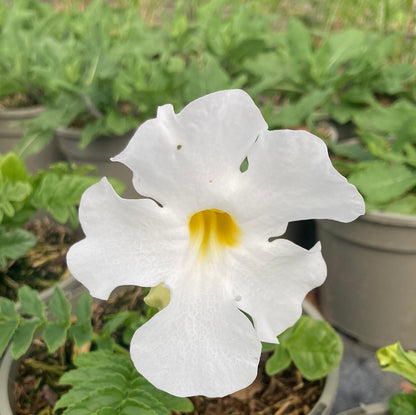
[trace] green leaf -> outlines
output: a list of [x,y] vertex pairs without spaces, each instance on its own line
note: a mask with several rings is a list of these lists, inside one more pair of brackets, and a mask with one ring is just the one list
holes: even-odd
[[366,149],[358,143],[334,143],[329,140],[328,145],[329,148],[334,154],[348,158],[352,160],[360,161],[369,160],[374,160],[374,156]]
[[398,200],[392,202],[384,206],[383,206],[382,210],[394,213],[410,215],[416,215],[416,194],[409,194]]
[[412,415],[416,414],[416,394],[409,394],[399,393],[392,397],[389,401],[389,408],[392,415]]
[[69,328],[68,333],[71,339],[73,339],[78,348],[79,348],[88,342],[92,340],[93,335],[93,331],[91,325],[90,326],[86,326],[81,324],[79,325],[76,323]]
[[25,255],[36,243],[36,239],[33,234],[23,229],[16,229],[6,232],[3,227],[0,226],[0,259],[2,266],[5,266],[6,259],[10,258],[13,259],[17,259]]
[[289,367],[291,362],[291,358],[287,350],[281,344],[277,344],[275,348],[273,355],[267,360],[265,368],[267,375],[271,376]]
[[299,61],[307,61],[310,59],[312,52],[312,43],[311,39],[310,32],[306,27],[300,20],[294,18],[290,18],[288,25],[287,34],[287,39],[289,48],[289,52],[293,58]]
[[416,385],[416,353],[412,352],[405,352],[399,342],[382,348],[376,351],[376,356],[379,361],[382,370],[396,373],[415,385]]
[[47,346],[50,353],[52,353],[58,349],[64,342],[67,336],[67,327],[60,323],[48,323],[44,329],[43,338]]
[[67,328],[71,325],[71,303],[67,300],[63,291],[59,286],[56,286],[53,293],[49,303],[49,309],[52,315],[56,318],[58,323],[63,326]]
[[46,320],[45,311],[46,306],[40,299],[37,291],[27,286],[22,286],[18,291],[18,295],[19,301],[21,305],[21,313],[26,314],[30,316],[36,317],[44,322]]
[[403,165],[394,165],[381,161],[375,161],[363,169],[352,173],[349,177],[349,181],[356,186],[363,195],[366,201],[375,204],[384,204],[404,195],[410,190],[416,186],[416,176],[413,171]]
[[133,318],[139,319],[139,314],[136,312],[127,311],[123,311],[121,312],[111,316],[111,319],[108,320],[103,327],[103,333],[109,335],[115,332],[119,326],[124,325],[126,325],[127,322]]
[[295,127],[300,125],[305,122],[308,117],[309,116],[326,101],[330,94],[330,91],[326,90],[315,90],[304,95],[296,102],[282,108],[282,109],[271,121],[274,127]]
[[86,292],[80,296],[80,297],[77,303],[75,311],[75,315],[77,320],[77,323],[85,325],[89,325],[91,321],[92,313],[92,307],[91,309],[92,302],[92,298],[90,294]]
[[22,182],[26,182],[29,180],[30,176],[24,163],[15,153],[11,152],[0,158],[0,170],[4,178],[10,180],[14,182],[18,181]]
[[19,315],[15,308],[14,302],[4,297],[0,297],[0,357],[2,356],[8,344],[15,332],[19,324]]
[[282,344],[287,350],[296,366],[307,380],[316,380],[324,377],[333,371],[339,364],[342,358],[343,348],[342,342],[336,332],[327,322],[320,320],[316,320],[307,316],[302,316],[296,324],[292,334],[289,339]]
[[132,399],[126,399],[128,400],[124,401],[122,406],[120,409],[120,415],[135,415],[139,413],[143,415],[159,415],[159,412],[158,412],[152,408],[142,402]]
[[[65,414],[74,415],[84,413],[79,411],[88,410],[92,411],[103,410],[110,405],[115,413],[129,413],[135,409],[135,413],[141,413],[145,410],[154,415],[168,415],[170,410],[188,412],[193,410],[192,403],[187,399],[177,398],[159,390],[152,385],[136,371],[129,357],[108,351],[97,351],[78,355],[74,362],[77,368],[64,374],[60,380],[60,384],[69,384],[74,387],[58,401],[55,408],[66,408]],[[102,397],[103,394],[110,394],[111,399]]]
[[13,358],[16,359],[20,358],[29,348],[32,342],[35,333],[42,323],[38,321],[34,320],[29,320],[23,319],[21,322],[14,335],[13,340],[11,347],[11,350]]
[[77,346],[80,347],[84,344],[92,340],[93,332],[91,322],[92,310],[91,306],[92,302],[92,297],[87,293],[83,293],[79,299],[75,310],[75,314],[77,319],[75,324],[72,325],[69,329],[69,333],[70,337],[74,340]]

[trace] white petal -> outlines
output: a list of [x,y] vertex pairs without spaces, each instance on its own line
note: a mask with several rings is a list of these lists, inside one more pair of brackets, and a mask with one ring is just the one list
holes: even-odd
[[188,243],[188,230],[186,224],[176,224],[175,218],[167,208],[160,208],[154,201],[146,199],[133,200],[121,199],[105,178],[98,183],[92,186],[83,195],[80,206],[80,223],[86,235],[85,239],[72,246],[67,255],[68,266],[73,276],[86,286],[94,297],[106,299],[115,287],[123,285],[154,286],[175,277]]
[[219,198],[215,195],[230,195],[238,188],[240,176],[239,167],[246,156],[250,147],[259,135],[267,126],[260,112],[251,99],[243,90],[226,90],[207,95],[192,102],[177,115],[170,104],[159,108],[157,118],[144,123],[137,131],[125,150],[113,159],[127,165],[134,173],[134,184],[139,193],[153,198],[163,205],[170,203],[181,208],[185,206],[193,211],[212,208],[212,202]]
[[326,276],[326,266],[321,254],[319,242],[315,247],[308,251],[286,240],[278,239],[270,243],[266,242],[262,245],[247,247],[257,254],[251,256],[245,255],[243,250],[235,254],[235,262],[232,269],[231,284],[234,290],[234,294],[239,300],[239,307],[253,318],[256,329],[261,341],[273,343],[277,342],[276,336],[295,323],[301,315],[301,305],[304,298],[309,291],[323,283]]
[[239,311],[222,284],[215,284],[215,275],[189,275],[187,284],[172,290],[170,304],[137,330],[131,342],[130,353],[137,370],[158,388],[177,396],[185,396],[204,395],[210,397],[221,397],[246,387],[255,379],[261,350],[261,345],[252,325],[246,316]]
[[349,222],[364,214],[365,209],[363,200],[357,189],[335,170],[330,161],[326,145],[321,139],[305,131],[278,130],[265,132],[251,149],[248,155],[249,167],[242,177],[241,191],[250,194],[245,203],[247,210],[257,219],[251,221],[251,228],[266,229],[268,237],[281,235],[273,229],[284,230],[284,225],[291,221],[306,219],[332,219],[343,222]]

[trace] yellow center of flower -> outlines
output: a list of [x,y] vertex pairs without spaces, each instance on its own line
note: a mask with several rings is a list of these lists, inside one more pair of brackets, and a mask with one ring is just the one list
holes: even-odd
[[189,229],[191,241],[199,245],[199,254],[201,257],[205,257],[214,249],[230,247],[234,247],[238,245],[241,231],[231,215],[225,212],[215,209],[209,209],[195,213],[189,220]]

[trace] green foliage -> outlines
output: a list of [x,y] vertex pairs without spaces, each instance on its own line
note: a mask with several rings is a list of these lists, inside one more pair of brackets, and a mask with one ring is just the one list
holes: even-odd
[[287,368],[292,361],[299,370],[304,378],[311,380],[321,379],[333,371],[339,364],[342,358],[343,348],[341,340],[335,331],[327,322],[314,319],[308,316],[302,316],[294,326],[288,329],[278,337],[279,344],[274,346],[274,354],[266,361],[266,372],[269,376],[275,374]]
[[[23,161],[13,152],[0,156],[0,266],[5,268],[8,259],[17,259],[27,253],[36,243],[36,238],[22,227],[36,211],[47,210],[58,223],[70,222],[75,228],[78,224],[77,209],[82,193],[90,186],[98,181],[98,177],[87,175],[91,171],[90,167],[79,168],[75,165],[71,166],[65,163],[58,163],[49,167],[47,171],[40,171],[35,175],[29,174]],[[122,190],[120,183],[114,182],[118,191]]]
[[[382,369],[386,371],[394,372],[403,377],[411,383],[415,392],[416,392],[416,353],[412,351],[405,352],[399,342],[391,345],[381,348],[376,352],[376,356]],[[410,415],[416,413],[416,394],[402,394],[400,393],[395,395],[390,399],[389,404],[390,411],[392,415]]]
[[117,354],[110,351],[98,351],[79,355],[74,362],[77,368],[64,374],[60,380],[60,384],[70,384],[73,388],[56,403],[54,410],[66,408],[63,414],[67,415],[76,414],[105,414],[107,410],[112,414],[122,414],[137,413],[153,415],[169,415],[171,410],[189,412],[193,410],[193,405],[188,399],[175,397],[159,390],[153,386],[137,372],[128,356]]
[[380,210],[396,213],[414,215],[416,212],[416,106],[412,103],[405,99],[400,99],[392,105],[387,107],[375,104],[354,116],[360,140],[349,144],[339,144],[329,143],[330,148],[334,154],[338,156],[334,163],[342,173],[346,175],[349,181],[355,185],[365,198],[367,211]]
[[91,341],[100,350],[78,355],[74,362],[77,368],[64,374],[59,381],[63,384],[70,384],[74,387],[58,401],[54,409],[66,408],[63,413],[70,414],[111,413],[125,414],[140,410],[141,413],[168,415],[170,410],[187,412],[194,410],[190,400],[172,396],[155,388],[137,372],[128,356],[127,350],[116,344],[110,336],[122,326],[127,333],[127,343],[131,340],[130,331],[146,321],[146,317],[133,312],[123,312],[110,316],[101,333],[94,333],[91,325],[92,307],[92,297],[85,292],[80,298],[75,308],[76,322],[71,320],[71,306],[60,286],[56,287],[47,305],[40,299],[37,291],[25,286],[19,289],[18,295],[21,306],[18,311],[14,302],[0,296],[0,358],[10,341],[12,355],[16,359],[26,353],[31,344],[36,333],[40,333],[50,353],[54,352],[68,339],[73,340],[78,348]]
[[387,35],[354,29],[329,34],[318,40],[313,37],[310,30],[298,20],[292,18],[289,22],[287,32],[281,35],[268,50],[243,63],[253,81],[248,87],[248,92],[254,96],[278,96],[280,103],[283,107],[281,112],[268,114],[267,121],[271,127],[295,127],[305,123],[312,127],[316,121],[325,117],[330,117],[342,124],[350,120],[367,106],[375,102],[379,95],[410,97],[412,88],[416,81],[416,68],[410,64],[391,62],[398,46],[399,37],[395,35]]
[[0,99],[18,94],[27,94],[29,100],[33,103],[39,103],[42,99],[42,95],[46,85],[46,80],[39,77],[34,70],[35,65],[39,64],[38,54],[42,46],[39,39],[48,35],[53,25],[50,21],[54,19],[53,8],[48,4],[31,0],[18,0],[10,3],[8,7],[4,7],[2,11],[4,13],[0,27]]
[[14,358],[16,359],[23,355],[28,349],[32,343],[33,337],[38,330],[43,329],[43,337],[47,345],[50,352],[55,351],[65,340],[67,336],[67,331],[71,324],[70,304],[66,299],[61,288],[56,287],[48,306],[49,314],[54,317],[50,320],[46,311],[47,307],[45,303],[40,299],[37,291],[26,286],[19,288],[18,295],[20,305],[20,309],[16,311],[16,304],[10,300],[2,297],[0,299],[0,342],[0,357],[11,340],[11,351]]
[[[214,0],[207,2],[175,2],[164,10],[164,6],[157,7],[158,23],[151,24],[143,18],[134,1],[117,8],[99,0],[89,2],[84,11],[74,7],[54,11],[49,5],[29,0],[20,0],[0,9],[0,74],[5,96],[16,89],[16,84],[26,87],[48,107],[48,111],[28,124],[24,137],[18,148],[18,154],[23,157],[37,152],[51,139],[56,128],[74,125],[83,128],[79,147],[84,148],[99,135],[121,135],[131,131],[144,120],[154,117],[154,110],[159,104],[172,103],[178,112],[189,101],[215,90],[233,88],[245,88],[260,105],[271,128],[306,125],[312,128],[322,117],[330,117],[341,123],[351,120],[361,111],[380,97],[415,99],[416,68],[399,60],[403,45],[403,36],[396,31],[386,36],[383,24],[378,32],[354,28],[332,33],[307,27],[309,16],[304,16],[304,22],[289,15],[283,4],[271,6],[267,2]],[[402,7],[386,9],[385,18],[390,12],[397,18],[401,17]],[[327,7],[321,13],[334,17],[338,11],[338,6],[329,12]],[[283,107],[281,112],[276,111],[276,104]]]
[[416,394],[408,394],[400,393],[393,396],[389,401],[389,408],[392,415],[412,415],[416,413]]

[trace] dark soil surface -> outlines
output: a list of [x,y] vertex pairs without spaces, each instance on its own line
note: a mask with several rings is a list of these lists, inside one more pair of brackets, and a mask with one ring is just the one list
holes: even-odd
[[15,94],[10,96],[1,98],[0,101],[0,110],[5,109],[12,109],[28,107],[33,106],[38,104],[38,102],[33,98],[26,94]]
[[13,300],[17,300],[17,291],[22,285],[27,285],[38,290],[42,290],[50,287],[70,274],[66,265],[66,253],[71,245],[81,238],[80,233],[58,224],[46,218],[31,221],[25,228],[34,234],[39,242],[23,257],[16,260],[10,260],[6,269],[0,269],[0,296],[6,297]]

